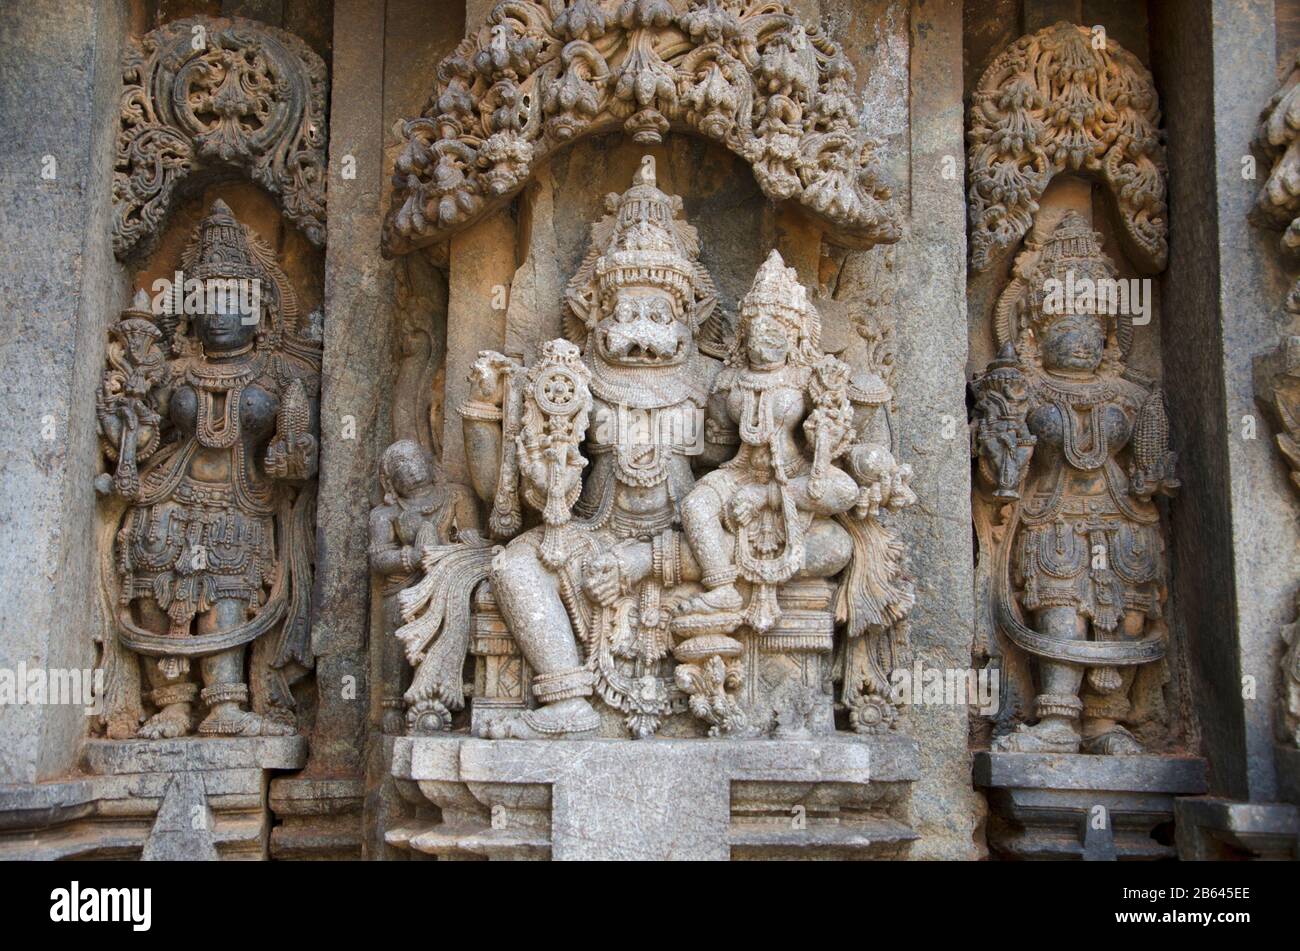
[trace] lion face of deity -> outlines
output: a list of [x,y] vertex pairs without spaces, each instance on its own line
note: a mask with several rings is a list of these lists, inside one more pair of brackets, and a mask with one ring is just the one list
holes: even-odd
[[1073,314],[1063,316],[1043,326],[1040,332],[1040,346],[1043,365],[1050,370],[1095,372],[1101,365],[1105,351],[1106,340],[1105,331],[1102,321],[1098,316],[1087,314]]
[[684,320],[678,300],[671,294],[661,289],[652,287],[642,288],[628,287],[620,290],[608,314],[597,323],[593,334],[599,356],[608,363],[617,366],[640,367],[662,367],[680,364],[687,358],[690,344],[690,328]]

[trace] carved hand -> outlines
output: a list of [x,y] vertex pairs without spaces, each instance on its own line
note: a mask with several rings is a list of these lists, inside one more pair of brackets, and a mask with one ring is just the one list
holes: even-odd
[[590,563],[588,573],[583,584],[586,594],[595,602],[604,607],[611,607],[619,596],[621,589],[621,573],[618,561],[614,554],[608,553],[599,556]]
[[273,478],[292,480],[304,480],[310,478],[317,471],[318,449],[315,437],[307,432],[275,439],[268,447],[265,460],[266,473]]
[[471,386],[469,398],[474,401],[500,407],[503,400],[505,375],[517,365],[513,360],[495,351],[487,350],[480,352],[470,371],[469,380]]
[[747,486],[739,490],[731,499],[729,504],[732,521],[738,526],[743,526],[749,523],[756,514],[764,507],[767,496],[767,486]]

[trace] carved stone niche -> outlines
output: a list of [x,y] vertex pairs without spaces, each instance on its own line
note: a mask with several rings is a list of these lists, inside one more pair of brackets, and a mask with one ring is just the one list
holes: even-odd
[[[1172,833],[1157,844],[1151,833],[1173,820],[1173,797],[1204,792],[1204,763],[1183,753],[1195,748],[1195,722],[1187,716],[1181,642],[1170,636],[1165,517],[1157,500],[1179,490],[1160,376],[1156,301],[1145,296],[1150,321],[1134,319],[1143,306],[1126,274],[1161,271],[1166,259],[1165,175],[1158,99],[1149,73],[1131,53],[1087,28],[1062,22],[1016,41],[994,59],[972,92],[969,139],[972,352],[996,355],[972,369],[973,513],[977,536],[977,651],[999,675],[1000,709],[984,723],[992,749],[977,754],[975,779],[989,793],[989,846],[1003,857],[1159,858],[1173,855]],[[1111,214],[1094,225],[1094,188]],[[1105,249],[1111,234],[1128,259],[1116,262]]]
[[[169,23],[130,43],[125,56],[112,231],[119,256],[130,258],[135,297],[108,326],[105,366],[93,398],[104,471],[93,482],[99,497],[96,538],[101,568],[101,664],[105,672],[104,708],[93,722],[84,768],[104,835],[148,857],[267,857],[270,825],[269,773],[303,768],[315,708],[310,597],[315,559],[315,517],[323,327],[324,154],[324,65],[298,37],[252,21],[200,17]],[[126,813],[155,822],[144,844],[116,829],[108,818]],[[190,835],[189,814],[201,807],[217,818],[209,834]],[[116,802],[130,784],[147,791],[137,810]]]
[[[846,66],[835,47],[774,3],[645,1],[621,4],[502,3],[441,68],[425,117],[409,121],[384,240],[393,255],[449,238],[449,311],[441,478],[427,465],[390,492],[372,529],[372,568],[395,583],[389,628],[414,668],[390,768],[411,808],[440,814],[387,826],[386,843],[414,855],[503,858],[796,856],[818,850],[846,856],[901,856],[910,842],[908,790],[919,769],[888,674],[908,661],[905,622],[914,596],[892,520],[914,500],[892,423],[892,343],[881,300],[831,305],[829,327],[812,293],[774,249],[779,230],[769,199],[797,199],[815,226],[781,234],[782,250],[817,264],[825,241],[892,242],[898,234],[857,125]],[[497,282],[510,289],[504,315],[477,299]],[[465,490],[483,500],[482,516],[448,513]],[[594,91],[590,110],[549,92],[585,85]],[[489,258],[513,239],[516,251],[496,282]],[[691,817],[664,807],[691,785]],[[519,194],[515,220],[492,209]]]

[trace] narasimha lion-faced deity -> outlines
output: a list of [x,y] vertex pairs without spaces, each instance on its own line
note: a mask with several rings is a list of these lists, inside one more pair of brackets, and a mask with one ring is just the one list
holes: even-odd
[[467,701],[461,679],[467,653],[476,659],[469,729],[493,738],[804,735],[835,730],[836,720],[865,731],[888,727],[887,668],[913,594],[883,514],[912,503],[908,469],[895,461],[879,415],[891,394],[879,376],[855,371],[820,348],[820,319],[808,293],[774,250],[742,302],[735,339],[718,343],[713,282],[701,263],[698,232],[680,217],[682,201],[658,188],[653,158],[646,157],[627,192],[606,197],[606,215],[592,226],[590,248],[564,293],[565,338],[545,342],[527,365],[491,351],[481,353],[471,372],[472,395],[460,407],[474,490],[488,506],[491,541],[470,533],[421,547],[420,580],[400,594],[404,625],[396,631],[416,672],[406,698],[411,728],[451,729]]

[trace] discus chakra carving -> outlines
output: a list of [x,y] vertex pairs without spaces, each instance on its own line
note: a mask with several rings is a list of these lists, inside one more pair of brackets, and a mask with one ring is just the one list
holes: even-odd
[[113,187],[114,205],[113,241],[116,254],[122,259],[155,234],[169,211],[177,188],[191,173],[228,165],[244,170],[252,180],[278,197],[284,214],[318,247],[325,242],[326,123],[324,63],[298,36],[251,20],[196,17],[169,23],[129,43],[125,59]]
[[1013,248],[1032,227],[1039,200],[1053,177],[1062,172],[1087,173],[1104,183],[1115,203],[1127,253],[1140,268],[1152,272],[1163,270],[1167,256],[1167,210],[1165,200],[1165,162],[1158,99],[1150,74],[1137,58],[1108,38],[1100,48],[1091,29],[1064,21],[1016,41],[992,62],[972,94],[968,157],[970,173],[969,206],[973,269],[983,271],[999,250]]
[[484,26],[438,66],[438,85],[421,115],[404,123],[405,146],[395,165],[393,210],[384,228],[384,248],[391,255],[440,241],[518,191],[537,163],[577,137],[621,128],[640,144],[657,144],[671,128],[690,129],[719,142],[749,162],[765,194],[776,200],[796,199],[843,240],[867,244],[897,241],[899,228],[870,145],[861,134],[853,98],[853,69],[833,42],[778,3],[749,0],[694,0],[684,12],[665,0],[579,0],[566,6],[535,0],[511,0],[496,6]]

